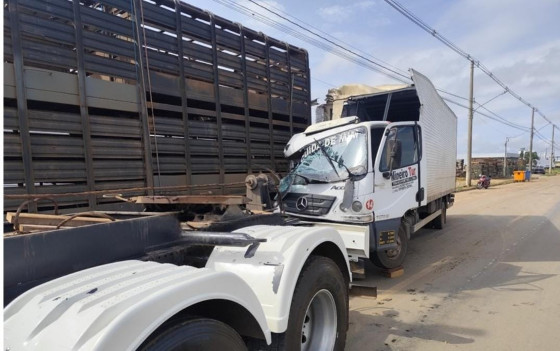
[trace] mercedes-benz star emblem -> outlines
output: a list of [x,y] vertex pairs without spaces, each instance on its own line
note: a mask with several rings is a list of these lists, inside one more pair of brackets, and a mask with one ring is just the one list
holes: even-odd
[[301,211],[302,211],[306,209],[308,205],[308,201],[306,197],[301,197],[296,200],[296,208]]

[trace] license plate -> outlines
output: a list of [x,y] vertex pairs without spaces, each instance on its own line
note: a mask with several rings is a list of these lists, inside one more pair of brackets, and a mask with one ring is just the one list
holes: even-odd
[[381,231],[379,235],[379,246],[394,244],[396,243],[395,236],[395,231],[393,230],[389,231]]

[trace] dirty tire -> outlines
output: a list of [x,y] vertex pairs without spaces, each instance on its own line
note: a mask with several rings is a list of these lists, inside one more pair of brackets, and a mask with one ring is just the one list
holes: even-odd
[[197,351],[201,350],[210,351],[246,351],[247,347],[238,333],[232,328],[226,324],[216,320],[205,318],[189,318],[191,319],[182,320],[160,327],[155,333],[138,348],[138,350],[145,351]]
[[442,213],[437,217],[432,220],[431,224],[432,228],[437,229],[443,229],[443,227],[446,222],[446,208],[445,204],[443,204],[442,211]]
[[377,266],[384,269],[392,269],[400,267],[404,261],[407,252],[408,240],[407,236],[406,231],[403,224],[401,224],[398,230],[397,241],[397,249],[392,250],[376,251],[371,253],[371,257],[372,263]]
[[287,329],[285,333],[278,335],[274,349],[289,351],[298,350],[331,350],[340,351],[344,350],[348,325],[348,287],[340,270],[334,261],[328,258],[319,256],[310,256],[299,276],[292,300]]

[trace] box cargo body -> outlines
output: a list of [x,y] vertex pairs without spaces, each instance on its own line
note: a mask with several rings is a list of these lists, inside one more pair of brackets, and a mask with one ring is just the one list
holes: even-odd
[[422,126],[422,155],[421,166],[424,179],[420,180],[425,190],[426,195],[423,204],[434,200],[455,191],[455,170],[457,147],[457,117],[439,95],[430,80],[419,72],[412,70],[414,83],[412,86],[394,91],[353,97],[349,99],[348,104],[344,109],[343,116],[357,115],[361,121],[386,121],[393,122],[416,121]]
[[[308,56],[306,51],[262,34],[179,1],[106,0],[97,2],[76,2],[61,0],[9,0],[4,10],[4,194],[54,194],[134,188],[210,184],[221,184],[192,192],[232,193],[242,189],[245,174],[266,169],[281,171],[288,169],[282,154],[283,147],[293,133],[303,131],[310,122],[310,82]],[[57,198],[59,207],[95,207],[112,200],[91,196]],[[22,199],[5,199],[4,205],[7,210],[14,210]],[[39,207],[52,207],[52,203],[40,201]],[[141,189],[134,194],[147,193]]]

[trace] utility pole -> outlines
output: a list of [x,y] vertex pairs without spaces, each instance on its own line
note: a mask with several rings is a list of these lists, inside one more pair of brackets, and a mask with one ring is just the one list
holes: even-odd
[[474,61],[471,59],[470,76],[469,104],[468,129],[468,134],[467,141],[468,143],[467,148],[466,183],[467,186],[471,186],[471,169],[472,147],[472,134],[473,112],[473,106],[474,100],[473,96],[474,74]]
[[532,165],[533,147],[533,142],[534,124],[534,115],[535,109],[533,106],[532,111],[531,128],[530,141],[529,160],[529,171],[532,172]]
[[503,177],[506,178],[507,172],[507,144],[510,138],[508,137],[506,137],[505,146],[504,158],[503,173]]
[[554,164],[555,166],[554,155],[554,133],[555,125],[553,125],[552,128],[552,144],[550,157],[549,174],[552,174],[552,170]]

